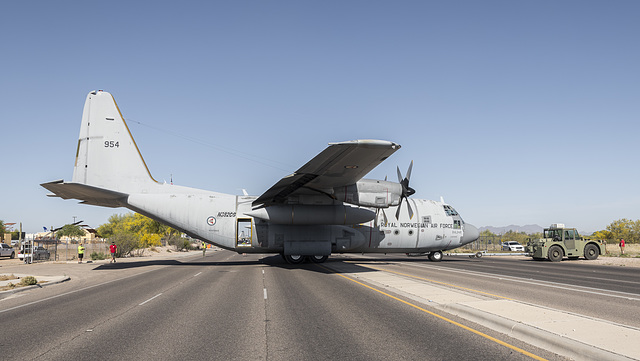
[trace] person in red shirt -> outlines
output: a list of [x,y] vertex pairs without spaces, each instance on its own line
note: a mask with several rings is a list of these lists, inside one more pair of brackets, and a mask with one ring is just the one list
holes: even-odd
[[112,243],[109,248],[110,248],[111,255],[112,259],[111,258],[110,263],[113,262],[115,263],[116,262],[116,258],[117,246],[114,241]]
[[619,244],[621,250],[621,254],[624,254],[625,243],[624,239],[621,239],[620,243]]

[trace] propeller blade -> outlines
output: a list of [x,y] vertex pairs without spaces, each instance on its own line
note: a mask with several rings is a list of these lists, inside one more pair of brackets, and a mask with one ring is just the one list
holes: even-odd
[[407,182],[410,178],[413,164],[413,160],[412,160],[408,169],[407,174],[405,178],[407,179]]
[[415,190],[409,186],[410,179],[413,165],[413,160],[412,160],[406,174],[406,176],[403,180],[399,167],[397,167],[397,171],[398,181],[402,188],[402,194],[400,195],[400,199],[396,213],[396,219],[399,219],[400,211],[402,204],[403,199],[406,200],[409,216],[411,220],[414,214],[410,204],[408,200],[408,197],[414,194]]
[[386,215],[386,211],[385,213],[384,209],[381,209],[383,215],[384,225],[386,226],[388,223],[388,219]]

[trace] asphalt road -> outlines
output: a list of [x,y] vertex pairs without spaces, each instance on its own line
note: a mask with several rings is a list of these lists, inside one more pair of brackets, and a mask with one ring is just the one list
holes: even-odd
[[367,267],[401,273],[470,290],[513,299],[556,309],[580,314],[640,328],[640,268],[615,266],[593,265],[586,261],[565,261],[558,263],[543,261],[534,261],[528,257],[483,257],[479,259],[462,256],[445,256],[442,262],[435,263],[427,261],[425,257],[407,257],[395,255],[369,255],[367,256],[346,256],[342,258]]
[[84,277],[57,285],[31,291],[0,301],[0,353],[3,359],[76,360],[112,359],[161,360],[173,359],[206,360],[294,360],[313,359],[385,360],[394,359],[419,360],[521,360],[539,357],[558,360],[563,358],[461,319],[442,314],[443,318],[425,311],[427,307],[398,296],[380,292],[331,271],[331,262],[344,262],[338,259],[323,264],[286,265],[278,256],[252,255],[244,256],[221,250],[202,257],[171,261],[137,262],[86,266]]

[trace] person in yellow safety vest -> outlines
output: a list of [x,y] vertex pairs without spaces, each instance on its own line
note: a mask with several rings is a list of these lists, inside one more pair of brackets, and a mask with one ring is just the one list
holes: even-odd
[[205,257],[206,247],[206,243],[204,242],[202,242],[203,253],[203,257]]
[[84,248],[83,243],[80,243],[78,246],[78,258],[79,262],[77,263],[82,263],[83,258],[85,250],[85,246]]

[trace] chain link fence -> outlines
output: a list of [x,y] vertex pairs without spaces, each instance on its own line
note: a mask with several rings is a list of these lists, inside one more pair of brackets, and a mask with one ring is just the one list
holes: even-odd
[[[61,261],[61,262],[78,260],[78,250],[79,242],[75,241],[63,241],[56,239],[50,238],[48,239],[24,240],[15,247],[20,250],[19,257],[27,262],[52,261]],[[105,258],[110,257],[109,245],[103,240],[82,242],[85,249],[83,261],[91,260],[92,253],[103,254]]]

